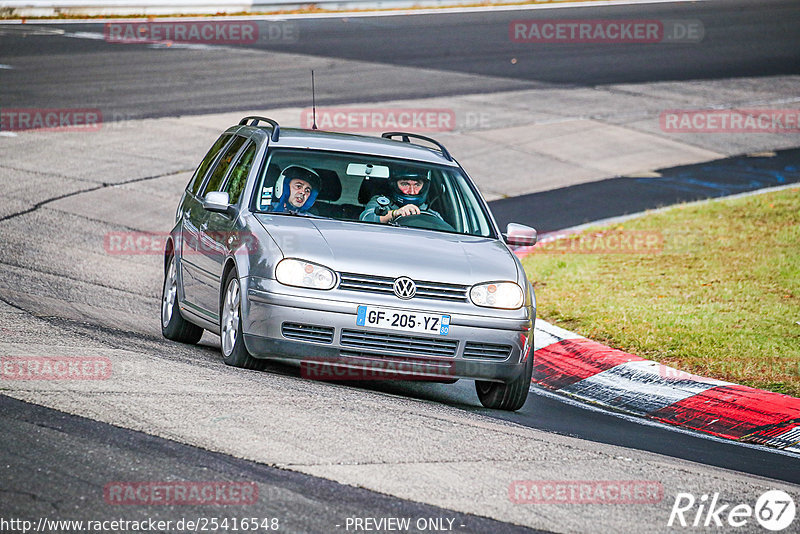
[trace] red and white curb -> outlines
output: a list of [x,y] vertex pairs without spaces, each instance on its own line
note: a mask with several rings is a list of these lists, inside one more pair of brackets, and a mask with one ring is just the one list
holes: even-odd
[[690,374],[601,344],[537,319],[534,337],[534,366],[532,384],[589,403],[663,423],[743,442],[773,447],[800,454],[800,399],[793,397]]

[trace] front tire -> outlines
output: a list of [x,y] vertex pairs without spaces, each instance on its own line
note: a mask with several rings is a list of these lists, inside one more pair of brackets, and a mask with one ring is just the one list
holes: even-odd
[[241,309],[241,287],[235,270],[233,268],[228,274],[225,281],[220,313],[221,321],[220,329],[221,347],[224,363],[231,366],[254,370],[260,370],[264,368],[265,362],[250,355],[245,346],[242,332]]
[[515,411],[519,409],[524,405],[527,398],[531,382],[533,366],[533,354],[532,350],[528,357],[525,368],[518,378],[508,383],[500,383],[476,380],[475,385],[477,394],[482,405],[487,408],[511,411]]
[[204,329],[185,320],[180,312],[177,295],[177,280],[176,263],[174,255],[170,255],[168,267],[165,272],[165,277],[162,289],[161,314],[162,335],[166,338],[175,341],[190,344],[195,344],[201,339]]

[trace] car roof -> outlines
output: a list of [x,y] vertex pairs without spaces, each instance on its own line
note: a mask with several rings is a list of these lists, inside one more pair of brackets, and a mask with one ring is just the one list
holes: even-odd
[[[437,164],[458,167],[458,163],[444,155],[443,150],[411,142],[364,135],[316,130],[280,127],[277,141],[271,139],[270,146],[277,148],[303,148],[372,155],[403,159]],[[272,134],[272,127],[265,125],[259,126],[237,126],[237,132],[242,134],[246,131],[259,130],[268,136]]]

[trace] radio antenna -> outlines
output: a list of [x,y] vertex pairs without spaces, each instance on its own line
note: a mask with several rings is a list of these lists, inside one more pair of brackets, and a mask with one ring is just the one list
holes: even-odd
[[318,128],[316,124],[316,118],[315,95],[315,88],[314,75],[314,71],[312,68],[311,72],[312,82],[312,115],[313,119],[312,130],[317,130]]

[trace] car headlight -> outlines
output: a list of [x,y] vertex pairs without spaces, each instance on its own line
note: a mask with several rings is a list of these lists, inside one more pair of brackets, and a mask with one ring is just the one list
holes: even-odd
[[297,259],[288,258],[280,261],[276,268],[276,279],[281,283],[285,285],[326,290],[332,289],[335,285],[336,277],[333,271],[323,266]]
[[486,307],[508,309],[516,309],[521,307],[524,301],[524,295],[522,290],[517,283],[509,282],[492,282],[473,286],[470,291],[470,298],[475,305]]

